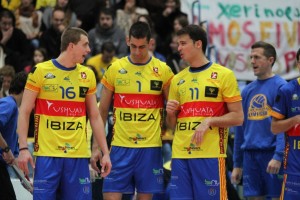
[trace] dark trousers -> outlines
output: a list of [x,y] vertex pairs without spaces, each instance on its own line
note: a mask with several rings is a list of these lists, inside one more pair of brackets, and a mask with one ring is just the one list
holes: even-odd
[[3,200],[16,200],[16,196],[15,193],[12,183],[10,179],[10,176],[7,170],[7,165],[1,162],[0,163],[0,199]]

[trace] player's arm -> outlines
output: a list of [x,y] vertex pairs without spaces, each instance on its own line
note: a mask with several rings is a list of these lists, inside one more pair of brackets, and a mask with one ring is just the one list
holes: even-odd
[[201,143],[204,135],[210,127],[224,127],[224,128],[232,126],[238,126],[242,124],[244,119],[242,105],[241,101],[236,102],[226,103],[228,111],[229,112],[222,116],[213,117],[209,117],[202,121],[200,125],[196,128],[194,135],[192,137],[191,141],[196,143],[197,145]]
[[86,98],[86,103],[87,111],[90,122],[92,128],[93,134],[94,139],[100,147],[103,156],[101,162],[102,169],[101,174],[102,177],[106,177],[110,172],[111,168],[111,162],[109,156],[109,152],[108,147],[106,141],[106,137],[103,120],[102,119],[99,113],[99,112],[95,95],[87,95]]
[[18,161],[19,168],[25,172],[25,174],[29,174],[28,165],[28,160],[34,169],[34,165],[32,157],[28,149],[24,149],[24,148],[28,148],[27,142],[28,132],[30,113],[31,113],[33,108],[34,108],[36,98],[37,98],[38,93],[27,89],[25,89],[24,92],[21,105],[19,111],[18,121],[17,132],[19,136],[19,148],[25,150],[21,150],[19,154]]
[[283,132],[285,132],[291,128],[298,124],[300,124],[300,115],[297,115],[287,119],[278,119],[275,117],[272,118],[271,129],[272,133],[275,134],[279,134]]

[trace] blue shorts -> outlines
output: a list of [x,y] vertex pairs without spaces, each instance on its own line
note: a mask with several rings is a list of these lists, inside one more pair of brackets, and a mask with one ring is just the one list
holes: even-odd
[[160,193],[164,191],[163,171],[162,154],[161,147],[151,148],[129,148],[113,146],[112,147],[110,154],[112,165],[112,169],[110,174],[104,179],[103,186],[103,192],[115,192],[127,194],[133,194],[135,191],[135,188],[138,193],[146,193],[151,194],[156,193]]
[[283,200],[296,200],[300,199],[300,176],[287,174],[284,174],[284,179],[282,187],[282,191],[280,199]]
[[88,200],[92,198],[92,192],[90,180],[90,175],[88,165],[90,161],[86,158],[67,158],[49,157],[45,157],[38,156],[36,159],[36,164],[34,176],[34,184],[33,199],[38,200],[68,199]]
[[200,158],[196,159],[172,159],[172,163],[170,191],[170,199],[174,200],[178,199],[185,200],[206,199],[210,199],[227,200],[226,179],[226,175],[225,158]]
[[282,166],[278,174],[270,174],[266,172],[268,164],[273,157],[274,151],[251,150],[252,151],[244,151],[243,172],[243,189],[244,189],[243,193],[245,197],[265,196],[269,198],[279,198],[280,196],[283,178],[283,169]]

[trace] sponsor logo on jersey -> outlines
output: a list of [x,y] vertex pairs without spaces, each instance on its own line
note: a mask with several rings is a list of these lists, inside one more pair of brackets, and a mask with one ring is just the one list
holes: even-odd
[[118,72],[121,74],[127,74],[127,71],[126,70],[122,68],[122,70],[121,68]]
[[129,137],[129,140],[133,142],[134,144],[138,144],[139,141],[145,141],[146,139],[146,137],[142,137],[140,134],[136,134],[136,137]]
[[58,146],[57,149],[64,152],[64,153],[68,153],[69,150],[74,150],[72,151],[76,150],[75,147],[71,146],[69,143],[65,143],[65,146]]
[[57,77],[51,73],[48,73],[43,77],[47,79],[53,79]]
[[85,98],[87,93],[89,89],[88,87],[79,87],[79,97],[84,98]]
[[297,94],[293,94],[292,96],[292,100],[298,100],[299,98]]
[[157,91],[161,91],[162,87],[162,83],[164,82],[156,80],[151,80],[150,83],[150,89],[153,90]]
[[218,95],[219,88],[215,87],[207,86],[205,88],[205,97],[209,97],[216,98]]
[[184,83],[186,81],[182,79],[176,84],[179,85],[180,85]]
[[130,86],[130,79],[116,79],[116,85],[119,86]]
[[201,149],[201,147],[194,145],[196,144],[191,143],[190,146],[186,147],[183,147],[183,151],[187,151],[188,154],[192,154],[192,152],[197,151],[203,151],[203,149]]
[[42,90],[46,92],[58,92],[58,84],[46,84],[42,86]]
[[218,180],[206,180],[205,178],[205,185],[208,186],[215,186],[215,187],[219,186],[220,182],[219,184]]
[[248,110],[248,119],[253,120],[261,120],[266,118],[269,117],[270,108],[267,103],[267,97],[263,94],[258,94],[254,96],[253,97],[250,102]]

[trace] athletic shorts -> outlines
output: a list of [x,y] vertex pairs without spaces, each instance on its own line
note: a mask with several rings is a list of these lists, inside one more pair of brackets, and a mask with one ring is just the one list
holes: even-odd
[[110,154],[112,165],[112,169],[110,174],[104,179],[103,188],[103,192],[114,192],[127,194],[131,194],[135,192],[135,188],[138,193],[146,193],[151,194],[156,193],[160,193],[164,191],[163,171],[162,154],[161,147],[149,148],[129,148],[113,146],[112,147]]
[[37,156],[36,160],[34,176],[34,184],[33,199],[38,200],[68,199],[87,200],[92,199],[92,190],[90,180],[90,175],[88,166],[89,162],[88,158],[69,158],[47,157]]
[[196,159],[172,159],[171,169],[171,173],[170,194],[171,200],[194,200],[198,199],[221,200],[227,200],[226,179],[226,175],[225,158],[198,158]]
[[281,195],[280,200],[296,200],[300,199],[300,176],[287,174],[284,174],[284,179],[282,187],[282,191]]
[[273,157],[275,151],[268,151],[252,150],[250,151],[244,151],[243,172],[243,193],[245,197],[265,196],[269,198],[279,198],[280,196],[283,178],[283,171],[282,166],[278,174],[270,174],[266,172],[268,164]]

